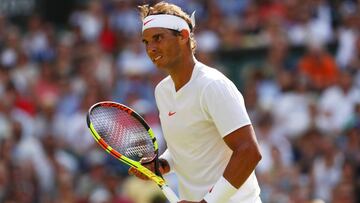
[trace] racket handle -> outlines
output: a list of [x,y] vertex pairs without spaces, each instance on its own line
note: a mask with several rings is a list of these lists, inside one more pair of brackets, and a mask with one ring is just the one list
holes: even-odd
[[166,198],[171,202],[169,203],[176,203],[180,201],[176,194],[173,192],[171,188],[166,185],[162,185],[164,186],[161,186],[161,189]]

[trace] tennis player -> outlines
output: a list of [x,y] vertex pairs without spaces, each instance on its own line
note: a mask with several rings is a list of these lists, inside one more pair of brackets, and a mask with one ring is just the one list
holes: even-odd
[[[260,189],[254,171],[261,158],[259,148],[253,128],[245,107],[243,97],[234,84],[220,72],[203,64],[195,59],[194,54],[196,45],[193,34],[195,24],[193,14],[190,18],[178,5],[161,2],[151,7],[147,5],[139,6],[143,22],[142,35],[148,56],[159,69],[166,71],[170,75],[159,83],[155,89],[155,95],[164,136],[168,148],[160,157],[161,172],[165,174],[171,172],[176,172],[178,178],[181,203],[199,202],[204,203],[260,203]],[[128,171],[143,179],[147,179],[133,168]]]

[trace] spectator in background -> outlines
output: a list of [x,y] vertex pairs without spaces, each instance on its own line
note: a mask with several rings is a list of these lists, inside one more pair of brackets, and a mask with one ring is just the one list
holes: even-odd
[[307,79],[311,89],[315,91],[321,91],[330,86],[334,84],[337,80],[339,71],[336,63],[334,57],[329,54],[325,48],[323,43],[313,36],[309,38],[307,43],[305,56],[300,57],[298,67],[298,71],[300,75]]
[[336,146],[335,141],[331,137],[323,136],[318,144],[319,149],[319,156],[314,160],[314,164],[312,168],[311,175],[311,186],[314,197],[322,199],[327,202],[331,200],[332,191],[339,182],[341,177],[342,169],[344,161],[343,153],[340,153]]
[[110,24],[110,16],[106,15],[104,15],[103,18],[103,27],[99,36],[99,43],[104,51],[106,53],[110,54],[115,52],[116,50],[118,45],[116,33]]
[[59,33],[58,40],[55,45],[56,45],[55,50],[56,56],[53,62],[55,67],[55,70],[57,77],[64,77],[69,78],[73,76],[74,68],[72,62],[74,58],[72,54],[73,50],[76,48],[75,45],[74,33],[72,33],[68,31],[64,31],[61,33]]
[[[280,162],[282,166],[286,167],[292,164],[293,157],[292,156],[292,146],[286,136],[285,138],[284,132],[279,131],[279,130],[273,123],[273,119],[271,113],[264,113],[257,124],[257,128],[256,132],[259,140],[260,151],[264,158],[264,161],[260,162],[257,168],[257,172],[260,174],[269,174],[273,169],[277,167],[276,162]],[[278,157],[273,157],[275,152]]]
[[123,34],[125,38],[128,37],[133,37],[133,36],[138,34],[138,30],[142,27],[140,22],[136,20],[138,18],[138,14],[134,8],[134,2],[126,0],[124,1],[115,1],[113,11],[110,13],[109,18],[110,22],[110,26],[116,31]]
[[[21,176],[24,175],[26,179],[29,174],[25,172],[28,170],[31,171],[32,179],[37,183],[33,189],[35,191],[22,191],[29,194],[34,196],[28,199],[35,198],[48,198],[54,190],[55,184],[55,178],[54,169],[52,165],[46,157],[46,154],[40,140],[37,139],[31,136],[25,137],[25,130],[19,121],[13,120],[11,124],[12,128],[12,134],[13,148],[11,149],[13,154],[12,158],[14,166],[19,170],[20,175],[20,183],[15,182],[14,184],[22,184],[21,182],[23,180]],[[36,197],[37,191],[43,196]],[[20,192],[15,187],[15,193]],[[17,176],[16,172],[14,172],[13,176]],[[17,188],[21,190],[23,188]]]
[[20,94],[25,98],[31,100],[31,94],[33,94],[32,87],[36,84],[39,79],[39,69],[38,64],[29,61],[29,58],[23,50],[20,50],[18,54],[18,58],[17,63],[13,69],[11,69],[10,74],[11,79],[19,93]]
[[47,35],[44,24],[45,24],[40,15],[34,14],[29,18],[27,26],[27,32],[22,41],[23,43],[22,45],[25,52],[29,57],[31,61],[38,61],[36,62],[46,61],[51,59],[55,56],[53,54],[54,50],[52,50],[51,44],[50,40]]
[[281,71],[277,74],[278,78],[278,82],[281,90],[275,97],[273,107],[270,109],[274,117],[274,124],[279,130],[285,134],[285,136],[292,140],[300,136],[310,127],[311,121],[310,113],[309,108],[311,99],[311,95],[307,92],[307,85],[305,81],[301,77],[293,78],[291,71]]
[[12,26],[8,28],[6,32],[4,30],[4,35],[5,41],[3,45],[2,49],[0,53],[0,63],[2,67],[3,68],[9,70],[15,66],[17,65],[18,56],[21,49],[21,40],[19,28],[16,26]]
[[101,1],[94,0],[92,1],[88,1],[90,2],[84,6],[86,7],[82,10],[76,10],[78,11],[72,13],[70,17],[70,22],[72,26],[79,28],[80,34],[83,39],[88,42],[93,42],[97,40],[100,35],[101,31],[103,27],[103,22],[102,18],[103,14]]
[[201,29],[203,30],[198,29],[198,34],[196,35],[197,47],[197,56],[199,60],[204,61],[204,63],[211,65],[215,65],[216,58],[215,51],[218,50],[220,41],[219,37],[216,32],[206,29]]
[[336,61],[340,68],[345,69],[353,68],[351,64],[352,60],[357,54],[356,43],[358,36],[357,31],[358,33],[358,17],[356,13],[355,5],[349,1],[345,1],[340,8],[340,13],[342,17],[342,23],[339,28],[338,35],[339,42],[339,46],[336,53]]
[[318,103],[318,114],[316,119],[317,125],[320,129],[328,134],[339,135],[341,131],[345,129],[353,114],[355,109],[355,104],[360,101],[360,88],[354,85],[352,76],[349,71],[343,71],[339,73],[339,81],[335,83],[336,85],[326,88],[320,96]]
[[332,26],[332,15],[330,7],[328,1],[324,0],[312,1],[303,2],[305,1],[294,0],[296,1],[287,1],[285,4],[287,8],[287,21],[284,25],[287,31],[290,44],[297,46],[306,45],[309,37],[310,37],[323,44],[326,44],[331,41],[333,37]]
[[93,139],[88,133],[88,129],[86,125],[83,125],[84,119],[89,108],[91,106],[99,100],[103,100],[100,91],[95,89],[87,90],[83,98],[79,108],[68,120],[68,124],[63,135],[65,135],[64,139],[69,151],[77,157],[79,161],[83,160],[86,156],[85,156],[94,144]]
[[153,102],[154,100],[153,91],[149,88],[151,87],[149,79],[155,70],[153,65],[151,61],[146,54],[141,44],[138,43],[137,38],[132,38],[131,41],[122,52],[119,53],[116,60],[116,67],[120,80],[115,81],[115,87],[113,93],[113,99],[117,101],[122,102],[126,101],[130,95],[137,94],[141,99],[145,99]]

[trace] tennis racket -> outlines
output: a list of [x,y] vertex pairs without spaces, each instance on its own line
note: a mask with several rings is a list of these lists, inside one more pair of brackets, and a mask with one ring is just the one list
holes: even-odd
[[[128,165],[135,168],[140,172],[156,183],[161,189],[165,196],[171,203],[175,203],[179,201],[178,197],[176,195],[167,185],[159,170],[158,150],[158,146],[156,139],[152,130],[143,118],[133,110],[125,105],[109,101],[95,103],[89,110],[87,116],[87,124],[94,138],[101,147],[115,158]],[[152,159],[155,163],[155,173],[139,163],[142,158]]]

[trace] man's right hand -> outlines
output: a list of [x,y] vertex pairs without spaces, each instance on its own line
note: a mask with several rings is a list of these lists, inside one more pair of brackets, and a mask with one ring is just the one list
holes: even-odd
[[[140,162],[141,164],[153,172],[155,172],[155,164],[154,159],[144,158],[140,160]],[[167,173],[170,171],[170,167],[168,163],[165,159],[159,159],[159,168],[160,172],[162,175]],[[149,178],[137,170],[136,168],[132,167],[128,170],[129,175],[134,175],[139,178],[143,180],[149,180]]]

